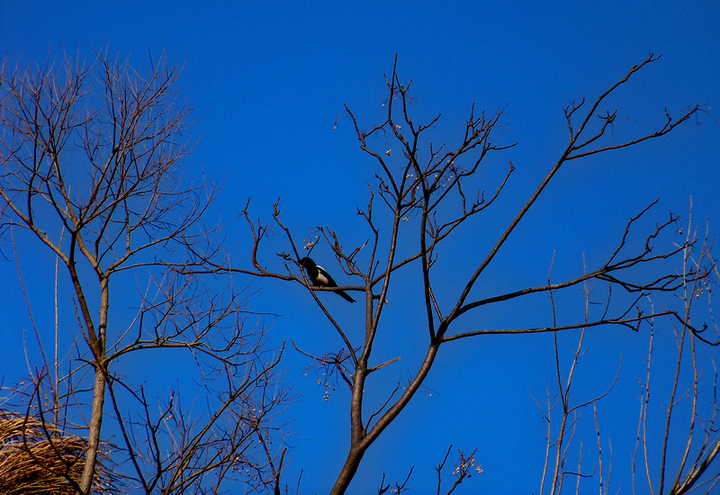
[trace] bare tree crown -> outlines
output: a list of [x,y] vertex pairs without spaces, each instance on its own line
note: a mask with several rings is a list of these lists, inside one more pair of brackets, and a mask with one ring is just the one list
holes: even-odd
[[[33,373],[33,389],[15,391],[30,400],[25,416],[38,415],[47,423],[44,433],[51,446],[65,438],[85,438],[82,454],[70,461],[56,449],[62,463],[73,463],[73,469],[54,474],[78,493],[137,488],[149,493],[175,493],[218,489],[225,481],[240,478],[257,487],[274,483],[273,462],[277,454],[266,442],[273,409],[288,397],[275,381],[274,372],[281,353],[267,354],[263,328],[249,323],[242,292],[229,284],[208,283],[192,270],[188,249],[210,258],[219,253],[218,227],[208,228],[202,219],[218,192],[216,185],[203,179],[193,186],[183,178],[182,166],[192,147],[189,135],[191,109],[176,90],[182,67],[168,64],[164,56],[151,62],[146,75],[133,69],[128,62],[100,53],[89,63],[67,58],[44,65],[10,66],[6,62],[0,75],[0,193],[1,231],[17,246],[19,233],[27,232],[57,256],[72,303],[54,310],[62,316],[76,312],[77,333],[56,334],[55,362],[46,362]],[[194,410],[182,397],[183,391],[174,389],[155,401],[141,383],[130,383],[117,365],[127,354],[160,352],[175,352],[195,375],[207,402]],[[128,323],[111,305],[119,293],[132,294],[116,274],[129,271],[136,276],[135,315]],[[101,486],[110,466],[97,466],[104,448],[122,452],[123,464],[113,469],[113,486]],[[75,436],[55,437],[63,424],[73,425]],[[184,274],[168,266],[169,261],[184,266]],[[31,456],[34,451],[22,445],[17,447]],[[46,333],[36,329],[40,342]]]
[[[370,240],[347,251],[339,233],[331,227],[317,226],[315,239],[301,245],[292,229],[281,220],[279,202],[274,205],[273,221],[286,238],[288,250],[279,254],[285,269],[272,271],[261,259],[261,244],[271,226],[252,219],[247,205],[243,212],[254,239],[249,268],[207,263],[209,271],[242,273],[298,283],[305,286],[344,344],[340,350],[311,358],[327,373],[335,373],[348,385],[351,447],[331,494],[345,493],[367,450],[421,389],[444,343],[491,334],[522,334],[579,330],[614,325],[637,331],[641,324],[665,316],[687,329],[694,338],[716,345],[718,340],[693,323],[682,309],[644,307],[643,300],[654,293],[673,293],[691,284],[705,283],[714,265],[705,246],[697,246],[694,237],[667,249],[656,244],[659,236],[675,227],[678,217],[673,215],[646,234],[640,248],[627,239],[653,204],[628,221],[625,231],[617,234],[617,245],[602,264],[566,280],[526,286],[515,291],[479,297],[473,289],[557,172],[568,162],[621,149],[664,136],[702,110],[699,106],[689,107],[673,118],[666,110],[665,120],[649,133],[621,142],[608,143],[604,138],[615,122],[617,111],[599,111],[610,95],[645,67],[659,59],[651,54],[591,103],[574,101],[564,112],[568,133],[567,144],[532,194],[485,253],[473,253],[475,268],[456,284],[457,294],[448,305],[448,295],[438,299],[435,282],[443,277],[434,267],[460,226],[469,223],[494,205],[508,184],[515,168],[510,161],[504,179],[488,193],[474,184],[489,155],[512,150],[514,143],[497,143],[494,132],[503,117],[503,109],[490,113],[478,112],[473,105],[456,143],[436,145],[429,135],[442,116],[418,124],[412,116],[411,83],[404,84],[398,75],[396,63],[387,79],[386,116],[382,122],[365,127],[347,105],[343,112],[352,124],[361,149],[377,164],[377,171],[367,207],[357,211],[365,221]],[[372,411],[364,405],[372,388],[366,378],[402,358],[403,344],[398,342],[395,358],[380,363],[372,362],[373,352],[392,281],[408,270],[418,270],[422,281],[424,324],[415,334],[428,343],[424,358],[407,382],[401,383]],[[601,314],[588,313],[586,318],[573,324],[544,323],[525,328],[478,328],[455,332],[453,323],[461,316],[488,305],[544,293],[553,298],[557,293],[599,282],[608,285],[608,299]],[[338,265],[356,284],[339,287],[342,291],[365,296],[364,338],[355,342],[322,301],[317,292],[339,289],[314,286],[302,271],[303,248],[312,251],[318,241],[324,241],[337,259]],[[680,260],[697,247],[704,262],[689,266],[682,272],[668,271],[648,279],[638,278],[639,267],[661,264],[665,260]],[[555,491],[563,476],[559,457],[553,485]],[[628,299],[610,300],[614,288],[632,296]],[[405,239],[402,252],[408,253],[407,238],[412,243],[411,254],[399,256],[401,235]],[[378,217],[391,228],[380,229]]]

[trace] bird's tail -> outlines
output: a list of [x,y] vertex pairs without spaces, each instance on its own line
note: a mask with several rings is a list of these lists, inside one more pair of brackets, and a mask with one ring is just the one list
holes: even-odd
[[356,302],[352,297],[345,292],[341,290],[336,292],[342,297],[349,302],[353,303]]

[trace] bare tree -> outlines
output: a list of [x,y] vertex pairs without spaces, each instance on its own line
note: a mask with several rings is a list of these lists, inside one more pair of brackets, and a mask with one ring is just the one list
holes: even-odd
[[[60,295],[54,306],[61,319],[75,314],[75,325],[65,321],[63,327],[77,328],[77,334],[56,330],[54,359],[45,353],[46,329],[34,327],[45,362],[30,366],[32,381],[14,388],[17,408],[7,419],[24,418],[34,438],[43,435],[57,458],[42,469],[62,478],[78,493],[120,490],[121,486],[105,486],[101,473],[113,472],[115,482],[149,493],[213,492],[226,480],[238,479],[257,487],[273,487],[280,477],[274,472],[278,450],[268,446],[276,408],[288,398],[278,382],[276,368],[282,351],[267,349],[262,323],[247,312],[244,291],[195,274],[186,252],[202,252],[207,260],[219,252],[218,227],[208,228],[203,220],[219,189],[205,178],[195,185],[182,178],[181,167],[192,147],[188,134],[191,108],[181,100],[176,88],[182,67],[151,59],[148,74],[137,72],[125,61],[100,53],[89,63],[65,57],[58,63],[10,67],[6,61],[0,74],[0,175],[1,231],[13,244],[19,276],[23,280],[18,247],[37,240],[57,258],[56,282]],[[195,386],[172,386],[160,395],[144,386],[149,377],[134,382],[120,366],[132,354],[154,356],[159,366],[176,366],[194,370]],[[73,457],[57,447],[65,437],[79,440],[81,447]],[[33,456],[27,428],[24,439],[13,447]],[[128,303],[137,310],[129,319],[123,309]],[[166,267],[169,262],[185,267],[183,273]],[[98,470],[98,460],[105,458],[111,461]],[[137,294],[128,289],[134,277]],[[4,443],[0,457],[11,448]]]
[[[471,222],[492,206],[507,185],[514,168],[511,162],[504,177],[487,195],[476,182],[487,156],[513,148],[513,143],[498,144],[492,139],[504,112],[478,113],[474,106],[454,145],[435,145],[428,137],[441,115],[422,125],[413,121],[410,83],[403,85],[397,73],[397,59],[387,83],[386,118],[366,129],[347,105],[344,112],[352,124],[361,149],[375,161],[378,170],[367,208],[357,210],[368,226],[369,241],[348,251],[336,229],[319,226],[311,233],[298,234],[281,220],[279,202],[274,205],[274,226],[250,218],[249,201],[243,213],[253,236],[249,267],[210,260],[197,250],[193,261],[213,273],[241,273],[298,283],[305,287],[343,342],[342,348],[319,356],[308,355],[327,373],[333,373],[349,388],[350,447],[331,494],[345,493],[369,447],[398,416],[423,385],[441,348],[450,342],[496,334],[556,333],[576,330],[582,333],[599,326],[619,326],[636,332],[641,324],[665,316],[696,338],[711,342],[702,329],[692,326],[688,311],[668,307],[657,309],[644,303],[649,296],[660,293],[674,293],[690,284],[701,283],[711,275],[706,265],[689,266],[681,274],[668,267],[696,245],[694,238],[670,247],[657,240],[673,229],[678,217],[674,215],[644,234],[640,246],[628,240],[653,204],[629,221],[624,232],[617,232],[617,244],[604,263],[572,278],[479,298],[473,289],[558,171],[571,161],[615,151],[664,136],[703,110],[697,106],[686,108],[676,118],[665,112],[666,119],[649,132],[621,142],[608,142],[607,136],[616,124],[617,111],[603,110],[609,96],[645,67],[659,59],[651,54],[591,103],[574,102],[564,110],[568,131],[567,145],[533,193],[485,254],[476,254],[475,266],[458,285],[458,294],[448,303],[448,293],[439,298],[433,283],[443,277],[435,266],[460,226]],[[405,351],[400,341],[394,351],[396,357],[384,362],[373,362],[373,349],[380,333],[380,323],[388,303],[388,291],[396,276],[405,276],[414,269],[422,282],[424,324],[415,334],[427,343],[423,360],[406,383],[401,383],[371,411],[364,400],[375,390],[368,377],[401,358]],[[600,313],[588,311],[584,320],[569,324],[543,323],[523,328],[478,328],[467,331],[452,331],[458,318],[484,306],[541,294],[553,295],[597,282],[606,287],[606,300]],[[364,338],[354,341],[317,294],[326,291],[341,293],[342,297],[364,295]],[[555,471],[549,484],[557,494],[567,470],[563,464],[563,453],[572,424],[572,413],[583,405],[574,406],[568,401],[573,371],[564,381],[557,370],[563,416],[560,438],[554,444]],[[359,283],[337,287],[333,279],[306,260],[317,242],[326,242],[345,274]],[[261,260],[263,241],[272,228],[280,230],[287,244],[276,269]],[[663,271],[659,276],[643,279],[639,269],[650,266]],[[383,208],[378,217],[377,198]]]
[[[673,293],[682,303],[681,322],[673,312],[646,321],[649,329],[646,376],[638,378],[642,391],[635,449],[632,460],[632,492],[682,494],[692,490],[708,494],[716,491],[720,474],[709,469],[720,450],[720,438],[717,427],[718,404],[716,395],[717,371],[703,380],[697,346],[707,344],[706,325],[699,330],[689,325],[693,306],[703,295],[709,299],[713,291],[709,277],[699,278],[697,274],[712,270],[717,278],[717,266],[709,251],[708,231],[700,243],[691,215],[685,228],[687,233],[682,253],[679,274],[683,284]],[[538,402],[544,419],[547,444],[540,493],[562,493],[567,477],[575,477],[574,493],[582,493],[579,480],[597,477],[600,495],[618,492],[609,490],[613,464],[612,445],[602,441],[597,404],[608,396],[616,383],[622,363],[618,364],[618,373],[613,380],[608,378],[605,393],[576,403],[572,401],[574,376],[581,366],[581,357],[586,351],[584,340],[587,329],[582,328],[569,365],[561,363],[557,331],[555,337],[556,384],[549,387],[546,400]],[[653,347],[658,332],[674,336],[677,350],[673,368],[653,366]],[[598,447],[588,453],[581,439],[578,445],[576,432],[581,413],[592,406]],[[583,286],[586,319],[588,318],[593,284]],[[670,461],[671,442],[683,448],[677,465]],[[647,302],[654,314],[652,295],[646,292]],[[555,308],[551,290],[550,295],[554,316]],[[654,397],[658,407],[653,407],[650,396]],[[689,413],[679,411],[684,404]],[[648,420],[657,415],[657,422]]]
[[[680,273],[685,280],[677,295],[682,302],[682,320],[670,320],[677,348],[676,366],[670,372],[663,370],[652,370],[653,345],[655,337],[654,324],[651,328],[647,358],[647,375],[643,385],[636,453],[640,455],[644,465],[644,472],[650,493],[681,495],[695,488],[700,493],[713,493],[720,481],[720,472],[712,472],[708,469],[720,451],[720,438],[718,434],[717,415],[720,410],[716,393],[717,385],[717,370],[705,380],[710,380],[707,387],[701,387],[702,371],[699,367],[697,347],[708,340],[690,325],[692,309],[700,297],[707,297],[707,304],[711,305],[712,288],[707,279],[699,279],[692,275],[707,266],[718,276],[717,264],[711,255],[707,230],[699,248],[694,253],[689,247],[698,243],[697,232],[690,217],[687,228],[687,234]],[[654,380],[664,380],[671,383],[669,396],[663,397],[662,432],[658,435],[649,435],[648,417],[654,414],[650,407],[652,374]],[[667,465],[671,437],[678,438],[683,446],[683,454],[678,467]],[[689,404],[690,414],[684,415],[677,411],[682,402]],[[651,468],[655,463],[661,473],[654,483]],[[702,332],[707,331],[707,324],[703,324]],[[659,458],[651,452],[660,452]],[[683,385],[689,381],[688,389]]]

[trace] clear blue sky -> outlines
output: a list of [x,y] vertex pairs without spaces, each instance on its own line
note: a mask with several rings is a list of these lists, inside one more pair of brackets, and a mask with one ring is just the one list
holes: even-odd
[[[517,169],[498,205],[462,234],[448,279],[440,282],[452,296],[452,274],[465,272],[475,259],[473,246],[484,247],[515,214],[567,144],[567,130],[562,110],[574,100],[593,99],[650,53],[663,54],[610,101],[619,109],[618,138],[649,131],[662,121],[665,106],[672,116],[691,104],[720,104],[720,5],[716,1],[670,2],[375,2],[67,2],[7,1],[0,3],[0,52],[11,60],[42,61],[61,52],[88,54],[105,46],[141,67],[164,50],[170,62],[185,64],[181,92],[195,106],[193,136],[199,141],[187,165],[190,176],[200,170],[225,184],[215,212],[229,223],[229,237],[248,240],[245,227],[235,216],[251,195],[254,215],[270,220],[271,204],[281,196],[284,218],[301,240],[315,225],[329,225],[354,243],[368,238],[354,210],[367,203],[367,184],[376,167],[359,149],[350,124],[342,118],[336,131],[332,127],[345,102],[365,126],[380,120],[385,91],[383,74],[390,71],[396,53],[401,79],[412,79],[418,120],[443,113],[432,139],[452,142],[468,115],[471,102],[487,112],[508,105],[496,140],[519,145],[490,159],[498,171],[511,159]],[[468,481],[461,493],[538,493],[544,443],[541,419],[531,395],[542,398],[554,366],[550,336],[486,338],[445,347],[426,385],[432,390],[420,395],[368,453],[350,493],[372,493],[384,471],[390,479],[402,479],[413,464],[412,493],[427,493],[436,476],[433,468],[451,443],[464,450],[478,449],[476,457],[486,472]],[[665,220],[669,208],[687,217],[690,194],[697,222],[710,216],[714,233],[720,224],[720,126],[710,118],[683,126],[664,139],[567,166],[524,221],[477,291],[486,294],[544,283],[555,248],[557,278],[581,273],[583,252],[589,267],[607,258],[627,219],[660,196],[650,223]],[[623,354],[621,382],[598,411],[614,449],[614,491],[630,491],[629,458],[639,406],[636,376],[641,375],[648,334],[606,329],[592,333],[583,375],[579,378],[579,396],[587,397],[607,387]],[[302,493],[327,492],[345,457],[347,442],[347,393],[339,387],[326,403],[313,375],[302,375],[307,359],[289,350],[286,361],[287,377],[303,398],[293,406],[295,445],[287,480],[291,485],[302,468]],[[251,301],[254,308],[283,315],[273,322],[273,338],[291,340],[312,354],[332,351],[340,344],[306,293],[298,287],[262,280],[253,286],[262,289]],[[0,258],[0,283],[5,289],[0,308],[3,317],[0,373],[11,383],[26,371],[19,332],[28,325],[13,263]],[[397,346],[403,338],[415,343],[400,353],[405,358],[381,377],[390,387],[415,368],[426,334],[413,326],[414,303],[404,293],[393,294],[384,343]],[[539,299],[521,307],[502,307],[477,314],[466,325],[530,326],[548,323],[548,301]],[[352,334],[361,335],[361,305],[349,306],[339,299],[328,303]],[[20,257],[32,284],[44,276],[29,268],[36,251],[28,250]],[[333,266],[329,249],[313,252],[326,268]],[[582,307],[567,305],[565,318],[580,319]],[[378,354],[392,358],[399,352],[379,347]],[[36,292],[36,306],[42,307],[43,292]],[[319,201],[316,190],[326,190],[326,199]]]

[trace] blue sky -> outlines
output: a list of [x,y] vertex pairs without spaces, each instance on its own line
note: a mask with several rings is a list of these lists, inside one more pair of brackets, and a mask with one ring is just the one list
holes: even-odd
[[[443,114],[432,135],[434,142],[452,142],[463,128],[471,104],[489,112],[507,106],[495,138],[500,145],[518,141],[514,149],[489,157],[487,179],[491,184],[511,160],[517,169],[499,202],[470,228],[462,230],[447,259],[447,278],[439,281],[450,299],[457,289],[452,278],[467,273],[480,252],[503,230],[566,146],[567,129],[562,110],[574,100],[593,99],[651,53],[663,55],[614,95],[607,109],[618,108],[617,140],[649,131],[662,122],[664,107],[672,116],[694,103],[717,106],[720,88],[720,5],[716,2],[302,2],[67,2],[0,2],[0,50],[9,60],[42,61],[63,51],[89,56],[93,49],[107,48],[141,67],[164,50],[170,62],[185,64],[180,91],[194,106],[196,147],[187,164],[189,178],[200,172],[225,183],[213,214],[228,222],[228,238],[246,242],[249,234],[237,216],[250,196],[253,214],[270,221],[272,203],[281,196],[284,219],[300,240],[316,225],[331,225],[353,245],[368,237],[354,211],[367,203],[367,182],[372,180],[376,165],[360,151],[350,122],[341,117],[336,131],[332,127],[346,102],[364,126],[380,121],[385,93],[383,74],[390,72],[396,53],[401,80],[413,79],[416,121]],[[425,493],[449,444],[467,451],[477,448],[476,458],[486,472],[466,482],[463,492],[538,493],[544,443],[540,416],[531,395],[541,399],[554,367],[550,336],[516,337],[500,336],[446,345],[422,393],[368,453],[350,493],[371,492],[385,471],[390,479],[403,479],[413,464],[412,493]],[[628,219],[657,197],[661,199],[645,226],[665,220],[669,208],[687,218],[691,194],[694,220],[703,224],[708,216],[714,233],[720,220],[720,127],[711,117],[699,118],[658,141],[570,164],[554,180],[476,289],[482,295],[544,283],[555,250],[554,277],[581,274],[583,254],[589,267],[607,258]],[[292,483],[302,468],[302,493],[327,493],[347,451],[347,393],[339,388],[326,403],[312,373],[302,374],[308,360],[290,350],[286,360],[287,377],[303,398],[292,406],[296,439],[287,481]],[[642,371],[648,331],[632,334],[620,329],[604,329],[590,334],[584,372],[578,379],[579,395],[588,397],[609,385],[622,354],[621,381],[598,411],[614,447],[615,489],[630,490],[627,436],[637,422],[639,388],[635,379]],[[302,288],[262,279],[252,286],[262,290],[250,300],[255,309],[283,315],[273,322],[273,339],[292,339],[311,354],[331,351],[340,343]],[[387,349],[380,345],[377,359],[398,354],[394,345],[407,344],[402,362],[379,377],[390,387],[415,368],[425,333],[413,326],[412,279],[392,296],[385,329]],[[0,283],[6,288],[0,313],[10,315],[2,330],[8,344],[0,350],[2,373],[11,382],[26,372],[20,330],[28,325],[13,263],[0,259]],[[475,315],[462,325],[538,325],[547,318],[547,300],[538,298],[520,306],[497,307]],[[361,335],[361,307],[349,307],[339,298],[327,302],[355,336]],[[42,253],[28,250],[21,257],[41,307],[43,272],[34,272],[28,264]],[[574,293],[563,306],[564,319],[575,320],[583,315]],[[333,265],[329,248],[318,248],[312,255],[328,269]],[[265,255],[286,249],[277,236]],[[577,337],[569,333],[561,338],[568,349]]]

